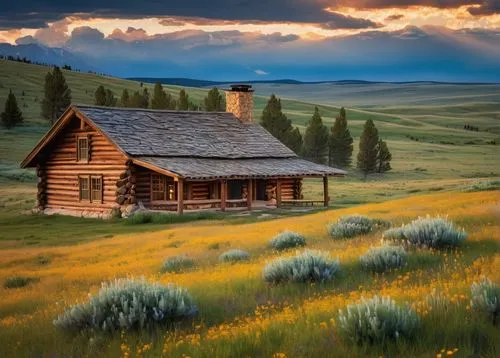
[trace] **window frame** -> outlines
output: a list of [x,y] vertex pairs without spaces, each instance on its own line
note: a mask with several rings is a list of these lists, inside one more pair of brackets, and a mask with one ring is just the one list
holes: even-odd
[[[155,173],[151,173],[150,178],[150,198],[151,202],[172,201],[176,201],[178,193],[177,187],[177,183],[170,177],[166,176],[162,174]],[[158,184],[163,190],[155,190]]]
[[[90,159],[90,140],[89,136],[77,136],[76,139],[76,156],[77,162],[84,163],[88,163]],[[85,141],[86,145],[86,150],[82,153],[85,153],[85,158],[81,158],[83,157],[81,156],[83,147],[80,145],[80,141]]]
[[[87,175],[79,175],[78,178],[79,198],[80,203],[81,202],[83,201],[88,202],[86,201],[90,202],[91,196],[90,181],[90,177]],[[84,181],[86,181],[86,186],[87,186],[86,190],[87,196],[85,199],[82,194],[84,190],[82,190],[83,182]]]
[[[104,194],[104,183],[102,174],[87,174],[83,175],[78,175],[78,179],[79,199],[80,202],[94,203],[103,204]],[[83,180],[87,182],[87,188],[85,191],[87,192],[87,196],[85,199],[82,195],[82,184]],[[98,189],[94,189],[94,180],[98,180],[100,186]],[[94,193],[98,192],[100,197],[94,197]]]

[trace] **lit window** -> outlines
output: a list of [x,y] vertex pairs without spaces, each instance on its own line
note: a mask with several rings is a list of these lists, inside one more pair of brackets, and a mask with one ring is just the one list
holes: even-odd
[[87,137],[79,137],[77,140],[77,160],[80,161],[88,161],[89,157],[89,142]]
[[152,175],[151,180],[151,199],[152,201],[165,200],[165,180],[164,176],[158,175]]

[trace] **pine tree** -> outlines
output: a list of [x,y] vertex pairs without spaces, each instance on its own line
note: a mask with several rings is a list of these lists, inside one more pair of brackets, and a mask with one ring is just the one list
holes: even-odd
[[205,106],[206,111],[210,111],[214,112],[220,111],[224,111],[224,107],[225,107],[222,95],[219,93],[218,89],[214,87],[208,93],[204,100]]
[[130,99],[129,94],[127,89],[124,89],[122,92],[122,94],[120,100],[120,106],[123,107],[129,107],[130,105]]
[[139,91],[135,91],[130,99],[129,104],[130,102],[130,107],[135,108],[140,108],[142,104],[143,100],[143,98]]
[[58,118],[62,114],[71,103],[71,91],[67,84],[63,74],[59,68],[55,66],[52,72],[48,72],[45,78],[44,91],[44,98],[41,104],[43,118],[47,119],[52,125]]
[[147,89],[148,88],[144,88],[139,105],[140,108],[149,108],[149,93]]
[[377,171],[378,173],[382,173],[388,171],[392,169],[390,163],[392,159],[392,155],[389,150],[386,142],[382,140],[379,140],[377,150],[378,148],[377,165]]
[[94,103],[95,105],[104,106],[106,102],[106,92],[104,88],[104,86],[100,85],[95,92],[94,97]]
[[107,89],[105,93],[105,104],[103,105],[110,107],[115,107],[117,103],[117,99],[114,97],[114,93],[109,89]]
[[10,90],[7,98],[5,102],[5,110],[1,113],[0,118],[3,125],[8,129],[9,129],[23,122],[23,118],[22,113],[19,108],[17,102],[15,95]]
[[325,164],[327,160],[328,152],[328,128],[323,124],[322,119],[319,113],[319,110],[316,106],[314,113],[307,127],[304,137],[304,156],[308,159],[316,163],[321,164]]
[[273,94],[270,97],[262,113],[261,120],[261,125],[276,138],[296,153],[300,154],[302,150],[302,136],[297,128],[293,128],[291,121],[283,114],[280,100]]
[[359,148],[359,152],[357,158],[357,167],[363,172],[365,177],[376,170],[377,163],[378,147],[378,131],[375,126],[372,120],[368,119],[365,123],[364,128],[362,134],[360,138]]
[[175,102],[170,94],[166,92],[163,88],[162,84],[158,82],[158,83],[155,84],[152,101],[151,100],[151,105],[153,109],[175,109]]
[[331,129],[329,140],[329,166],[342,168],[346,168],[352,163],[353,139],[347,126],[346,110],[342,107]]
[[181,89],[179,93],[178,108],[180,110],[189,110],[190,108],[189,97],[185,90],[183,89]]

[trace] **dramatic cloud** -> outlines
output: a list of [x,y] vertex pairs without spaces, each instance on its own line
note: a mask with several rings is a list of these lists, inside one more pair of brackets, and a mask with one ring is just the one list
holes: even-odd
[[496,14],[500,14],[500,1],[498,0],[485,0],[479,5],[481,6],[474,7],[470,7],[468,10],[471,14],[476,15],[485,15]]

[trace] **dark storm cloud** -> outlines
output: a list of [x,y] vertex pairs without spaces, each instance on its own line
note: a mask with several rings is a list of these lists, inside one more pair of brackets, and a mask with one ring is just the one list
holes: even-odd
[[382,25],[376,23],[370,20],[351,17],[352,16],[346,16],[336,13],[332,13],[333,19],[327,22],[322,23],[320,26],[325,29],[357,29],[372,28],[381,27]]
[[485,15],[496,14],[500,13],[500,0],[486,0],[478,7],[472,7],[467,10],[473,15]]

